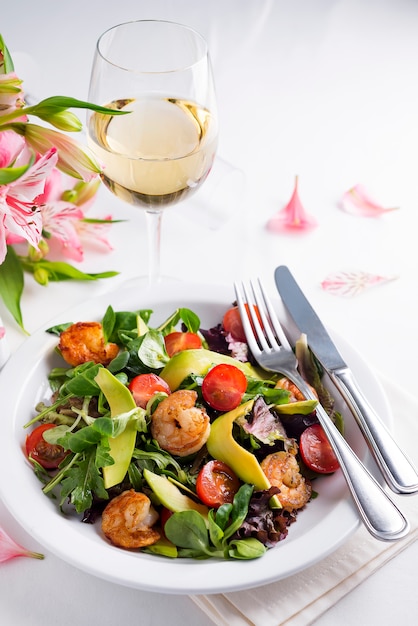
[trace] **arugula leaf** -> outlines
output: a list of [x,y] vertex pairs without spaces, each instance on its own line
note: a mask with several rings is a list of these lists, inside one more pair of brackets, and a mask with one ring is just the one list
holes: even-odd
[[100,392],[100,389],[94,379],[102,365],[92,362],[88,362],[67,371],[67,375],[72,377],[68,381],[63,384],[60,391],[60,395],[70,393],[77,397],[94,396],[98,396]]
[[65,472],[65,476],[61,482],[61,506],[68,497],[78,513],[82,513],[87,509],[91,507],[93,502],[93,495],[103,499],[108,499],[109,497],[104,485],[103,479],[96,465],[96,451],[93,447],[77,464],[72,466]]

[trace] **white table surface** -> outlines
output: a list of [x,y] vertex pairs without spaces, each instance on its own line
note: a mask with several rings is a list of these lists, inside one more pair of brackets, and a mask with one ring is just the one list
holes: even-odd
[[[209,229],[204,219],[176,207],[166,213],[163,229],[163,272],[175,277],[212,284],[230,284],[233,279],[259,275],[273,291],[273,268],[287,263],[322,318],[361,351],[368,364],[413,391],[416,387],[416,352],[418,344],[418,261],[416,239],[418,223],[418,3],[414,0],[250,0],[141,0],[73,2],[14,0],[2,8],[0,28],[27,91],[40,98],[60,94],[86,99],[92,57],[97,36],[111,25],[133,19],[158,18],[186,22],[206,35],[212,54],[221,123],[220,156],[244,171],[247,185],[238,207],[225,214],[228,218]],[[23,558],[0,566],[0,624],[44,626],[51,623],[72,624],[113,624],[115,619],[148,625],[211,624],[187,597],[145,593],[112,585],[77,570],[49,554],[42,563]],[[43,289],[28,278],[22,307],[29,332],[71,306],[146,272],[146,238],[144,214],[123,205],[103,188],[90,214],[112,214],[128,221],[112,227],[110,237],[115,250],[108,254],[88,250],[81,268],[87,271],[119,270],[120,277],[95,284],[56,284]],[[319,619],[316,624],[415,623],[418,598],[415,590],[418,547],[416,543],[361,585]],[[307,234],[279,235],[266,232],[266,221],[289,200],[297,174],[302,203],[319,220],[319,228]],[[333,296],[321,290],[320,283],[328,273],[345,269],[359,269],[377,274],[398,275],[397,280],[349,299]],[[381,204],[401,208],[376,220],[344,214],[338,206],[343,192],[361,182]],[[25,340],[0,302],[0,310],[13,351]],[[0,503],[0,522],[16,539],[28,544],[28,539]]]

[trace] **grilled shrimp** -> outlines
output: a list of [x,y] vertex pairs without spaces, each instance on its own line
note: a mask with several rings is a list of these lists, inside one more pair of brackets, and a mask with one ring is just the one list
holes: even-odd
[[162,400],[151,417],[151,432],[161,448],[176,456],[182,457],[195,453],[203,447],[209,437],[210,429],[210,420],[204,408],[195,407],[197,392],[190,390],[178,390]]
[[140,548],[156,543],[160,538],[160,533],[151,527],[157,522],[159,516],[153,507],[149,498],[144,494],[131,489],[124,492],[110,501],[105,508],[102,515],[102,529],[104,534],[114,545],[125,548]]
[[280,492],[277,496],[284,510],[291,511],[301,508],[306,505],[311,496],[312,490],[310,483],[302,475],[294,453],[290,452],[281,451],[268,455],[261,463],[261,467],[271,484],[279,488]]
[[[276,388],[280,388],[290,392],[289,402],[302,401],[306,399],[305,397],[295,384],[286,377],[283,377],[278,380],[276,384]],[[310,385],[308,385],[312,392],[314,393],[315,397],[318,397],[316,390]]]
[[111,360],[117,356],[119,349],[117,345],[113,343],[105,343],[103,333],[102,325],[97,322],[77,322],[64,331],[60,335],[59,348],[65,361],[73,367],[89,361],[105,365],[109,364]]

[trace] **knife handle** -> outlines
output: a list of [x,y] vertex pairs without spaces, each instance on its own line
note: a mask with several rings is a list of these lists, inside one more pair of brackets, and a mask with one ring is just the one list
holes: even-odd
[[383,475],[389,487],[395,492],[401,494],[412,494],[418,492],[418,473],[414,466],[399,447],[389,431],[368,402],[358,386],[350,370],[344,368],[330,373],[331,378],[343,396],[353,414],[356,421],[366,440],[375,460]]
[[[409,522],[374,477],[356,455],[328,415],[320,403],[316,408],[317,416],[339,461],[341,470],[346,480],[347,484],[362,520],[368,530],[375,538],[385,541],[392,541],[400,539],[408,533],[410,528]],[[286,371],[286,375],[297,385],[306,398],[317,399],[312,390],[298,373]]]
[[[321,404],[316,406],[316,414],[340,463],[340,467],[362,520],[370,534],[383,541],[393,541],[403,538],[409,531],[410,527],[409,522],[367,468],[360,460],[339,431]],[[306,398],[317,399],[312,390],[298,372],[286,370],[285,374],[293,381]]]

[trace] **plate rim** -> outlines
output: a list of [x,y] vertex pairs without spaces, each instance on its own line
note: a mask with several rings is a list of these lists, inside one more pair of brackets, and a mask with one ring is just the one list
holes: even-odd
[[[331,538],[327,524],[315,525],[313,533],[318,544],[327,547],[313,550],[305,561],[299,557],[291,559],[281,571],[271,565],[270,553],[281,549],[283,557],[295,547],[288,537],[259,559],[248,561],[218,561],[214,559],[192,562],[179,559],[167,560],[151,555],[131,553],[109,545],[100,537],[100,544],[92,543],[93,537],[77,531],[59,512],[54,527],[58,533],[62,532],[76,542],[82,554],[68,550],[66,541],[59,542],[53,533],[47,537],[40,523],[37,502],[41,503],[41,511],[45,513],[49,499],[42,494],[39,481],[39,491],[33,490],[24,504],[12,496],[19,492],[19,485],[15,480],[0,481],[0,494],[6,507],[21,526],[45,548],[72,565],[95,576],[118,584],[143,590],[175,594],[206,594],[236,591],[267,584],[293,575],[315,564],[337,549],[353,534],[360,524],[359,518],[347,489],[346,496],[338,501],[334,514],[343,513],[345,525],[340,535]],[[174,283],[165,287],[144,285],[141,281],[134,280],[113,290],[76,305],[43,325],[16,350],[0,373],[0,397],[7,386],[7,380],[22,368],[21,363],[33,352],[32,370],[37,368],[57,342],[57,337],[45,335],[45,330],[54,324],[63,323],[66,318],[70,321],[90,310],[89,319],[100,319],[109,303],[116,309],[115,301],[125,302],[135,298],[140,303],[129,305],[133,308],[154,308],[149,300],[154,299],[154,306],[163,303],[167,306],[174,298],[178,301],[194,301],[223,308],[235,299],[233,289],[225,286],[207,285],[192,283]],[[7,471],[8,460],[12,459],[11,468],[16,469],[19,444],[13,437],[17,427],[15,415],[21,403],[22,391],[15,402],[7,397],[5,409],[13,414],[7,421],[8,425],[7,436],[0,438],[0,472]],[[374,386],[373,393],[379,401],[384,420],[390,426],[392,419],[390,408],[382,386],[374,373],[356,350],[330,330],[332,336],[343,353],[348,349],[351,360],[356,360],[367,373]],[[299,551],[308,550],[311,537],[306,534],[296,539]],[[138,568],[130,565],[139,558],[147,562],[146,573],[138,575]],[[27,504],[35,506],[35,512],[28,517]],[[371,457],[365,449],[364,461],[367,466]],[[286,314],[283,307],[279,316],[284,321]],[[106,572],[100,566],[104,557],[106,564]],[[297,525],[297,521],[289,529],[289,536]],[[273,299],[274,303],[281,309],[281,301]],[[206,567],[206,575],[202,577],[201,566]],[[12,435],[8,453],[6,442]],[[166,570],[167,576],[162,576],[159,570]],[[29,471],[33,476],[32,470],[26,460]],[[21,428],[25,420],[20,420]],[[228,576],[223,574],[225,568]],[[83,555],[86,550],[87,558]]]

